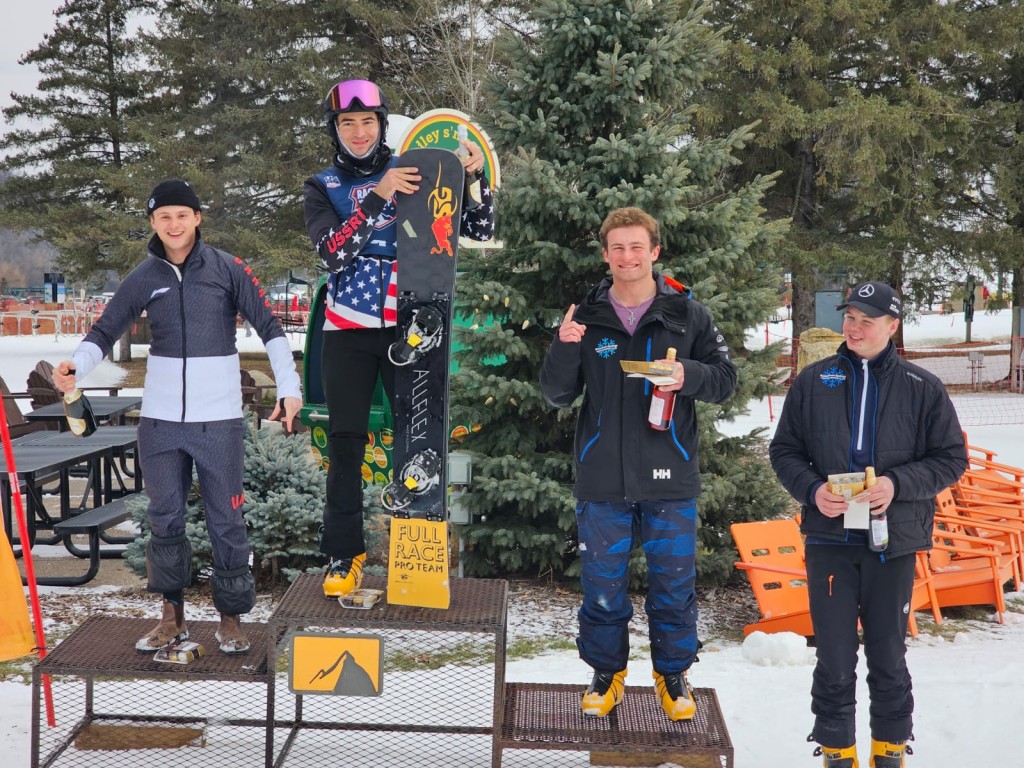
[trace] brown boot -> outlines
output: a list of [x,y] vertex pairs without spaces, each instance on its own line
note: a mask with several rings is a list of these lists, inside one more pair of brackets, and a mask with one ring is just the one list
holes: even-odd
[[219,626],[215,634],[220,650],[227,654],[238,654],[247,652],[250,647],[250,643],[242,628],[238,615],[231,615],[221,614]]
[[184,620],[184,601],[175,604],[165,599],[162,605],[162,616],[159,623],[146,635],[136,643],[135,648],[143,652],[154,652],[167,645],[179,642],[188,638],[189,633]]

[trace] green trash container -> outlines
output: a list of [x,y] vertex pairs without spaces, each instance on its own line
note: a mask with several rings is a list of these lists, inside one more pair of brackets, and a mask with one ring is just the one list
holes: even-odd
[[[318,282],[313,303],[309,317],[303,361],[303,381],[304,403],[301,413],[302,420],[309,430],[312,451],[317,462],[325,471],[329,465],[327,442],[328,430],[328,412],[322,386],[322,364],[321,355],[327,278],[323,275]],[[382,383],[379,379],[372,397],[366,451],[362,470],[364,486],[371,483],[383,485],[391,481],[393,446],[393,420]]]

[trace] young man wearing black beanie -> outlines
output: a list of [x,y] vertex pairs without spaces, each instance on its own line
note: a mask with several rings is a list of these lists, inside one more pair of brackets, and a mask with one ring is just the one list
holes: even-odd
[[[151,536],[147,549],[148,590],[164,595],[160,622],[135,645],[146,653],[188,637],[184,616],[183,590],[191,583],[191,545],[185,534],[187,502],[195,466],[201,486],[214,563],[210,582],[220,622],[216,635],[222,653],[244,653],[250,646],[238,617],[254,607],[255,595],[243,509],[244,426],[235,323],[238,313],[253,326],[267,348],[289,432],[302,404],[299,379],[288,341],[259,284],[243,260],[205,244],[200,235],[201,203],[192,186],[180,179],[168,179],[156,186],[145,204],[154,235],[149,242],[148,257],[125,278],[101,316],[73,354],[54,369],[54,381],[63,391],[74,391],[77,376],[88,376],[141,313],[147,313],[152,334],[138,435],[139,460],[145,474]],[[280,403],[271,416],[275,420],[281,412]]]

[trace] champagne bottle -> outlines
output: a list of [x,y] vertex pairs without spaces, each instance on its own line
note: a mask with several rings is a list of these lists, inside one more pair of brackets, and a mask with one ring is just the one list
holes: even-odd
[[[887,548],[889,541],[886,511],[884,509],[877,511],[871,510],[870,517],[868,541],[869,549],[876,552],[882,552]],[[868,465],[865,469],[865,489],[870,488],[876,485],[877,481],[874,468]]]
[[[64,407],[70,431],[77,436],[87,437],[95,432],[97,428],[96,420],[91,403],[81,390],[77,388],[71,392],[64,394]],[[74,375],[76,369],[69,369],[69,374]]]
[[[672,417],[676,395],[676,391],[665,391],[656,387],[652,393],[648,417],[649,427],[659,431],[665,431],[669,429]],[[676,349],[669,347],[665,356],[667,360],[674,361],[676,357]]]

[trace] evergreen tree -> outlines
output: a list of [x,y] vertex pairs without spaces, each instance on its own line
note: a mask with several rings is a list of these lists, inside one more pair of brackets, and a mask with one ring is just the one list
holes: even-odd
[[462,370],[452,382],[453,421],[482,426],[460,446],[474,454],[474,481],[468,504],[483,521],[467,530],[466,570],[481,575],[497,572],[570,573],[574,555],[573,448],[575,409],[555,411],[544,402],[537,383],[541,363],[563,313],[605,274],[596,232],[608,210],[636,204],[658,219],[663,227],[661,269],[692,288],[697,299],[708,306],[737,358],[740,385],[726,405],[700,407],[702,481],[699,575],[720,581],[731,573],[730,521],[774,515],[785,507],[785,497],[757,449],[757,437],[725,438],[715,429],[716,420],[740,413],[751,396],[767,394],[775,350],[744,352],[744,331],[765,319],[776,306],[779,275],[769,267],[770,247],[782,227],[763,223],[760,200],[771,183],[765,175],[737,185],[735,152],[752,140],[751,126],[742,126],[723,137],[698,138],[691,122],[694,101],[722,43],[702,20],[703,8],[686,10],[684,3],[637,0],[614,4],[585,0],[546,0],[531,9],[532,36],[509,33],[499,40],[500,56],[509,67],[488,84],[493,111],[488,129],[500,148],[515,155],[498,202],[498,235],[505,247],[493,256],[466,256],[457,292],[461,311],[476,318],[478,326],[460,338],[470,348],[457,355]]
[[156,0],[68,0],[56,11],[57,27],[20,61],[37,66],[42,74],[36,95],[12,94],[14,105],[3,111],[8,126],[17,121],[28,127],[7,130],[0,142],[0,150],[5,154],[0,170],[15,171],[5,181],[0,223],[13,228],[31,228],[59,249],[58,265],[73,278],[86,278],[102,270],[128,271],[138,258],[125,258],[124,244],[128,232],[140,238],[139,207],[130,190],[113,181],[135,162],[143,149],[131,139],[127,129],[128,117],[145,109],[146,98],[139,72],[143,60],[133,25],[155,9]]
[[254,264],[263,279],[285,274],[290,267],[313,265],[315,257],[305,237],[301,209],[301,180],[325,162],[318,106],[327,90],[319,75],[324,64],[314,52],[321,37],[310,29],[316,17],[311,3],[284,3],[262,0],[240,3],[229,0],[195,0],[165,4],[154,32],[143,35],[151,65],[146,74],[147,88],[160,107],[132,124],[147,152],[142,169],[135,169],[128,183],[141,201],[157,179],[176,176],[190,180],[204,204],[204,239]]
[[[273,0],[195,0],[165,5],[156,33],[146,36],[152,62],[150,89],[159,96],[160,113],[149,115],[136,125],[149,152],[150,177],[178,175],[190,179],[200,192],[209,221],[203,237],[256,265],[262,276],[280,275],[291,267],[316,265],[317,259],[306,237],[301,208],[301,187],[305,177],[330,163],[331,144],[324,130],[321,103],[330,86],[341,79],[368,78],[377,81],[388,94],[392,111],[418,113],[430,103],[430,94],[404,86],[413,79],[409,70],[437,73],[436,52],[422,43],[432,30],[403,27],[405,17],[424,2],[358,2],[354,0],[304,0],[284,4]],[[393,46],[414,52],[406,69],[394,67]]]
[[1014,388],[1022,381],[1020,338],[1024,333],[1017,308],[1024,306],[1024,186],[1024,42],[1019,31],[1024,27],[1024,4],[1010,0],[967,3],[966,31],[970,47],[956,71],[957,81],[968,96],[976,117],[977,135],[964,149],[976,158],[975,173],[970,186],[959,198],[961,219],[969,222],[978,242],[979,266],[997,279],[998,297],[1004,298],[1003,274],[1011,274],[1010,303],[1014,309],[1011,334],[1015,341],[1010,363],[1011,384]]
[[756,139],[741,153],[743,177],[779,170],[782,176],[765,201],[772,217],[791,219],[793,225],[780,251],[784,266],[792,272],[794,337],[815,323],[814,294],[828,280],[878,278],[906,289],[912,296],[923,297],[941,276],[930,257],[943,251],[952,236],[949,213],[953,198],[963,189],[965,155],[961,151],[975,131],[950,72],[963,46],[962,18],[956,4],[914,0],[882,0],[858,3],[832,3],[825,0],[794,0],[766,5],[714,0],[710,17],[718,25],[730,25],[726,65],[719,69],[702,119],[709,129],[731,129],[754,120],[762,121]]

